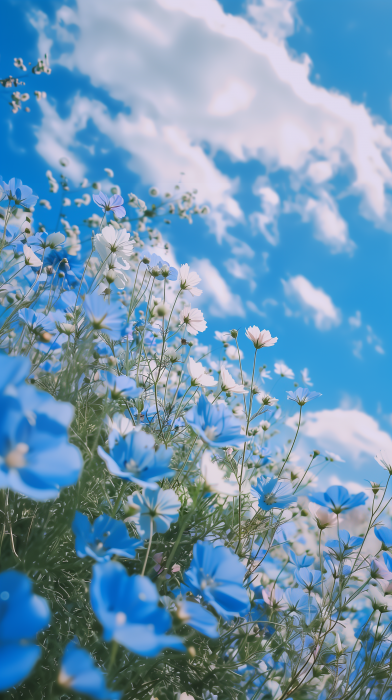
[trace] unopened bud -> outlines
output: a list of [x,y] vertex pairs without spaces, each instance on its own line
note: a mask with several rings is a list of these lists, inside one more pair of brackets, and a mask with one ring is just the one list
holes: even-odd
[[232,337],[232,338],[236,339],[238,336],[238,331],[236,329],[232,329],[230,332],[230,334]]
[[147,264],[147,266],[150,262],[150,258],[148,256],[144,256],[142,259],[142,263]]

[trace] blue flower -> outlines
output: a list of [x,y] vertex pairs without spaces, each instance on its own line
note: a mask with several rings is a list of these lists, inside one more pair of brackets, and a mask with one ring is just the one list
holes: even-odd
[[29,330],[38,336],[42,336],[46,333],[52,334],[55,329],[55,326],[51,318],[42,313],[34,311],[33,309],[26,308],[19,310],[18,315],[24,325],[26,325]]
[[143,391],[143,389],[137,386],[135,380],[125,375],[116,375],[110,372],[106,372],[105,375],[107,385],[111,392],[111,397],[114,399],[122,398],[131,399],[139,397]]
[[114,195],[109,198],[103,192],[99,192],[99,193],[93,196],[93,201],[105,212],[113,211],[117,218],[123,218],[126,214],[126,209],[122,206],[125,200],[119,195]]
[[351,571],[351,566],[345,564],[341,565],[337,559],[329,554],[324,552],[324,561],[328,568],[330,573],[335,579],[341,576],[346,576],[350,575]]
[[262,476],[257,479],[256,486],[251,488],[252,496],[259,497],[258,504],[262,510],[268,511],[274,508],[284,509],[291,504],[296,502],[296,498],[293,493],[292,486],[290,482],[278,479],[276,476]]
[[317,586],[321,583],[321,571],[317,570],[313,570],[308,568],[301,568],[295,570],[294,574],[298,584],[310,592]]
[[113,519],[107,515],[103,514],[96,519],[93,525],[91,525],[87,516],[77,511],[76,511],[72,526],[72,530],[76,536],[75,547],[77,555],[82,558],[90,556],[97,561],[105,562],[110,560],[113,555],[128,558],[134,558],[136,548],[142,546],[143,542],[134,538],[130,538],[126,526],[123,522]]
[[87,651],[80,648],[78,639],[74,638],[66,647],[61,663],[60,672],[58,678],[58,683],[64,687],[89,696],[97,700],[120,700],[122,693],[108,690],[106,686],[105,677],[104,673],[95,665],[93,659]]
[[306,555],[306,554],[301,555],[297,555],[293,550],[289,550],[289,556],[290,562],[297,568],[307,567],[311,566],[314,562],[314,558]]
[[[66,291],[61,294],[57,300],[55,304],[56,308],[65,312],[69,312],[73,313],[75,309],[77,302],[77,296],[75,292],[71,291]],[[79,300],[79,304],[81,304],[81,300]]]
[[304,404],[317,398],[323,395],[319,393],[314,391],[309,391],[309,389],[305,388],[298,387],[295,391],[287,391],[287,399],[296,402],[299,406],[303,406]]
[[100,446],[97,453],[105,462],[111,474],[143,486],[149,485],[153,488],[158,488],[158,485],[152,486],[153,483],[171,475],[172,471],[169,466],[173,452],[172,448],[166,448],[162,445],[156,450],[153,436],[142,431],[133,431],[117,442],[108,455]]
[[31,671],[41,654],[41,649],[35,642],[36,635],[48,625],[51,616],[49,608],[45,599],[32,593],[32,583],[28,577],[21,573],[10,569],[0,574],[0,691],[4,691],[23,680]]
[[350,536],[349,532],[345,530],[340,530],[339,535],[339,540],[328,540],[325,545],[329,549],[333,551],[329,553],[331,554],[341,561],[344,558],[349,556],[355,549],[361,546],[363,542],[363,538],[352,536]]
[[61,247],[65,240],[65,235],[59,232],[56,232],[49,234],[46,232],[42,232],[30,237],[28,241],[29,246],[36,252],[38,251],[40,252],[46,250],[47,248],[60,250]]
[[366,502],[367,497],[363,491],[359,493],[351,496],[346,488],[342,486],[330,486],[325,493],[319,493],[309,494],[309,500],[313,501],[320,505],[337,514],[351,509],[358,506],[362,505]]
[[128,503],[131,509],[136,511],[136,515],[130,518],[135,524],[140,535],[147,539],[150,535],[150,528],[153,527],[153,533],[164,533],[170,528],[171,524],[177,521],[179,514],[180,502],[176,494],[172,488],[167,490],[145,487],[142,493],[136,492],[128,497]]
[[314,598],[308,594],[304,594],[300,588],[289,588],[285,590],[284,595],[287,602],[289,611],[292,612],[298,612],[304,615],[305,617],[306,624],[310,624],[318,612],[318,607]]
[[159,597],[156,587],[147,577],[136,575],[129,577],[124,567],[119,562],[109,562],[104,564],[96,564],[93,568],[93,576],[90,588],[91,604],[94,612],[104,629],[104,639],[108,641],[113,639],[124,646],[130,651],[143,656],[155,656],[165,648],[169,647],[181,651],[186,651],[182,641],[176,636],[166,634],[172,626],[171,617],[167,610],[159,607]]
[[68,442],[67,429],[73,418],[73,407],[69,404],[54,400],[51,396],[25,384],[23,380],[30,372],[30,362],[24,358],[2,356],[0,364],[0,401],[1,405],[0,432],[0,488],[9,488],[30,498],[43,501],[56,497],[61,488],[75,483],[82,467],[82,459],[79,450]]
[[384,548],[388,548],[392,547],[392,531],[390,528],[383,526],[373,528],[376,536],[382,543]]
[[94,292],[85,296],[84,303],[84,308],[87,316],[91,324],[95,330],[103,330],[112,340],[118,340],[122,337],[126,319],[126,312],[124,307],[118,302],[108,304],[98,292]]
[[192,407],[185,415],[185,419],[192,429],[196,433],[208,444],[213,447],[241,447],[246,440],[246,436],[241,434],[241,424],[234,417],[230,409],[225,405],[213,405],[206,399],[204,395],[201,395],[196,406]]
[[29,208],[35,205],[38,199],[38,196],[32,194],[32,189],[29,187],[23,184],[21,180],[17,178],[12,178],[7,185],[0,177],[0,186],[9,200],[14,202],[14,205],[21,205],[26,208]]
[[161,257],[154,253],[151,255],[150,262],[148,265],[149,270],[153,275],[156,279],[161,280],[165,279],[173,281],[177,280],[178,272],[175,268],[171,267],[169,263],[161,258]]
[[187,600],[176,600],[176,615],[183,623],[195,629],[199,632],[211,638],[218,638],[219,636],[217,621],[213,614],[205,609],[199,603],[195,603]]
[[45,256],[45,265],[53,267],[53,278],[50,279],[58,282],[60,277],[63,288],[70,289],[80,285],[84,269],[84,266],[77,256],[71,255],[65,247],[50,249]]
[[250,604],[248,594],[243,584],[246,569],[236,554],[226,547],[222,546],[214,547],[212,543],[199,541],[195,545],[193,549],[193,557],[190,568],[184,575],[184,582],[194,595],[201,595],[206,602],[214,607],[217,613],[227,620],[237,615],[244,616],[250,611]]

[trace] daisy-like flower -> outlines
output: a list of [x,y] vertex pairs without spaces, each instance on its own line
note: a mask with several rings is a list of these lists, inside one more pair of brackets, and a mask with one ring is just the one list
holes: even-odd
[[126,214],[126,209],[122,206],[124,202],[123,198],[119,194],[113,195],[110,199],[102,192],[97,193],[99,194],[93,195],[93,199],[96,204],[105,212],[113,211],[117,218],[123,218]]
[[189,358],[188,365],[188,369],[191,379],[191,386],[215,386],[217,382],[212,375],[207,372],[205,367],[203,366],[201,362],[196,362],[191,358]]
[[[96,235],[96,248],[102,260],[106,260],[109,254],[113,253],[124,260],[129,259],[132,254],[134,245],[130,239],[130,234],[125,228],[117,230],[110,224],[102,229],[102,232]],[[129,264],[125,269],[128,269]]]
[[299,387],[294,391],[287,391],[287,399],[296,402],[299,406],[303,406],[306,403],[315,399],[323,395],[315,391],[311,392],[306,388]]
[[337,521],[337,515],[326,508],[317,505],[317,504],[310,502],[308,506],[310,513],[311,511],[312,516],[316,522],[317,526],[320,530],[336,525]]
[[128,263],[121,264],[119,260],[115,254],[111,253],[107,259],[103,271],[103,276],[110,286],[113,282],[118,289],[123,289],[129,280],[124,272],[124,269],[128,269],[129,267]]
[[308,369],[307,368],[303,368],[305,369],[301,370],[301,375],[303,383],[309,386],[313,386],[313,384],[309,375]]
[[296,497],[293,493],[292,486],[290,482],[278,479],[278,477],[272,476],[262,476],[257,479],[256,487],[252,487],[251,492],[254,497],[258,499],[259,508],[263,510],[268,511],[274,508],[283,509],[296,502]]
[[263,347],[271,347],[277,342],[278,338],[276,337],[272,338],[270,332],[266,330],[261,330],[256,326],[250,326],[246,331],[246,337],[252,341],[256,349],[260,349]]
[[234,476],[229,479],[226,478],[223,470],[219,467],[217,462],[212,461],[212,454],[208,451],[203,454],[201,462],[200,469],[201,475],[209,491],[229,496],[238,496],[239,488]]
[[23,247],[23,252],[25,260],[25,264],[28,266],[37,267],[41,266],[41,260],[37,257],[33,251],[28,245],[24,244]]
[[274,364],[274,372],[282,377],[284,377],[290,379],[294,379],[294,372],[283,362],[278,362]]
[[140,494],[139,490],[128,497],[128,504],[131,510],[136,514],[127,519],[135,524],[138,532],[141,537],[148,538],[151,530],[154,532],[164,533],[170,528],[171,524],[178,520],[179,514],[180,502],[174,490],[169,488],[165,490],[146,486]]
[[381,453],[377,455],[376,454],[375,459],[378,463],[381,466],[387,471],[391,474],[392,474],[392,456],[388,457],[383,457],[385,456]]
[[220,375],[221,373],[221,385],[222,391],[227,392],[241,394],[249,393],[247,389],[245,389],[243,385],[237,384],[227,369],[226,370],[222,365]]
[[200,332],[206,331],[207,325],[203,313],[198,309],[193,309],[188,305],[181,310],[180,315],[180,325],[185,324],[187,331],[192,335],[196,335]]
[[262,369],[261,367],[259,371],[261,380],[264,384],[265,379],[272,379],[272,378],[270,373],[271,372],[264,367]]
[[182,290],[188,291],[194,296],[199,296],[202,294],[202,290],[197,287],[197,284],[202,280],[196,272],[191,272],[188,264],[184,264],[180,266],[180,286]]
[[255,395],[255,397],[258,402],[258,403],[263,404],[266,406],[271,406],[275,405],[278,401],[278,399],[273,397],[268,393],[261,390]]

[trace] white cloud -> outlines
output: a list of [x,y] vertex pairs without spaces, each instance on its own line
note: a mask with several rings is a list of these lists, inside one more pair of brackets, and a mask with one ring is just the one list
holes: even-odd
[[268,181],[262,176],[255,181],[252,192],[260,197],[260,204],[261,212],[254,212],[249,216],[252,227],[253,233],[262,233],[268,242],[273,245],[277,245],[279,241],[279,232],[277,222],[280,211],[280,198],[277,192],[268,185]]
[[[213,228],[221,239],[228,225],[241,222],[244,216],[235,197],[236,183],[220,171],[212,158],[219,149],[233,160],[244,162],[257,159],[270,170],[285,170],[296,175],[297,184],[315,188],[306,205],[317,236],[337,250],[348,250],[350,246],[347,228],[333,198],[332,175],[343,175],[351,180],[348,191],[361,197],[361,213],[386,229],[391,207],[385,192],[392,183],[392,172],[387,159],[392,155],[392,139],[383,123],[372,116],[363,105],[353,103],[348,97],[315,85],[309,79],[310,59],[306,57],[295,58],[282,41],[294,28],[295,5],[288,0],[255,0],[249,3],[247,18],[226,14],[217,0],[114,0],[95,0],[93,13],[90,0],[76,0],[75,10],[65,5],[57,12],[57,21],[51,29],[42,12],[34,14],[41,45],[48,46],[47,32],[55,33],[68,46],[59,63],[89,76],[92,83],[129,108],[113,118],[98,101],[74,100],[70,117],[63,119],[57,118],[57,128],[52,135],[51,148],[57,138],[60,150],[72,151],[83,122],[80,111],[91,117],[98,128],[112,140],[114,146],[123,148],[130,153],[129,167],[138,173],[144,182],[165,189],[177,181],[179,172],[185,171],[185,186],[199,188],[200,198],[211,203]],[[273,189],[261,191],[262,207],[251,220],[271,242],[276,242],[278,206],[272,199]],[[38,134],[38,150],[50,159],[45,120]]]
[[263,311],[252,301],[251,300],[247,300],[246,302],[246,306],[254,313],[260,316],[265,317],[268,315]]
[[312,318],[317,328],[321,330],[326,330],[341,323],[341,315],[340,311],[333,303],[332,298],[320,288],[314,287],[310,281],[302,275],[289,278],[287,281],[282,280],[285,294],[289,301],[299,305],[305,314],[305,318]]
[[359,328],[362,324],[362,320],[361,313],[358,309],[353,317],[349,317],[348,321],[351,327],[355,328]]
[[[314,448],[336,452],[346,460],[351,462],[368,457],[373,457],[377,453],[382,452],[388,454],[392,451],[392,437],[380,428],[379,424],[375,419],[359,409],[347,409],[339,408],[331,410],[324,410],[317,412],[306,412],[304,422],[299,434],[306,438],[308,443],[311,441],[310,450]],[[296,430],[298,421],[298,414],[287,420],[287,425]]]
[[209,259],[194,259],[191,264],[191,269],[196,271],[200,276],[202,281],[199,286],[203,289],[203,294],[197,301],[199,305],[209,304],[209,313],[214,316],[222,317],[233,316],[245,316],[245,311],[240,296],[232,293],[229,286]]
[[241,263],[235,258],[231,258],[223,262],[229,274],[238,279],[244,280],[248,281],[251,289],[254,290],[257,285],[253,278],[254,278],[256,271],[255,267],[251,267],[251,266],[245,263]]

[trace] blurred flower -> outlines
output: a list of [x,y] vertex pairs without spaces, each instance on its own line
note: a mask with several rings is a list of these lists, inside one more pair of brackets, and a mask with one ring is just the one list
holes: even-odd
[[230,346],[225,349],[225,352],[229,360],[236,361],[241,360],[245,357],[241,349],[239,349],[235,346],[230,345]]
[[8,184],[0,179],[0,187],[3,191],[5,195],[10,201],[14,203],[13,205],[21,205],[26,208],[34,207],[38,199],[38,196],[32,194],[32,189],[29,187],[24,185],[20,179],[16,178],[11,179]]
[[259,369],[259,375],[262,382],[264,383],[265,379],[272,379],[270,372],[264,367]]
[[255,397],[258,403],[263,404],[266,406],[273,406],[277,403],[278,399],[274,397],[273,397],[268,393],[261,390],[255,394]]
[[55,326],[52,320],[45,314],[37,312],[30,308],[24,308],[19,311],[18,315],[22,322],[28,329],[31,332],[38,336],[44,336],[44,334],[51,334],[55,330]]
[[291,563],[297,568],[302,568],[311,566],[314,562],[314,558],[307,555],[306,554],[298,555],[291,549],[289,551],[289,558]]
[[323,395],[315,391],[311,392],[305,388],[298,387],[295,391],[287,391],[287,399],[296,402],[299,406],[303,406],[304,404],[317,398]]
[[309,594],[321,581],[321,571],[317,570],[313,570],[308,568],[301,568],[295,570],[294,574],[297,581],[299,585],[309,591]]
[[244,394],[248,393],[248,389],[245,389],[243,385],[237,384],[227,369],[222,366],[220,371],[221,379],[221,385],[222,391],[226,392]]
[[93,610],[104,629],[104,641],[114,640],[131,651],[142,656],[153,657],[168,647],[181,651],[186,651],[180,637],[165,634],[172,626],[170,614],[163,608],[159,607],[159,597],[156,587],[147,577],[138,575],[128,576],[125,568],[119,562],[108,562],[104,564],[96,564],[93,568],[93,576],[90,588],[90,597]]
[[156,483],[153,487],[151,482],[155,482],[171,475],[172,471],[169,466],[173,452],[172,448],[166,448],[162,445],[156,450],[153,436],[142,431],[129,433],[125,438],[120,438],[110,451],[110,455],[106,453],[100,445],[98,449],[98,455],[104,460],[109,471],[114,475],[142,486],[148,485],[153,488],[159,488]]
[[28,266],[36,267],[40,267],[42,263],[42,261],[38,258],[30,247],[26,244],[24,244],[23,247],[23,252],[25,260],[25,264]]
[[41,648],[35,642],[37,634],[48,625],[51,617],[49,607],[45,599],[32,593],[32,583],[28,577],[17,571],[9,570],[0,574],[0,691],[3,691],[19,683],[30,673],[41,654]]
[[375,456],[375,458],[379,465],[381,466],[387,471],[391,474],[392,474],[392,457],[385,458],[382,454],[381,452],[380,454]]
[[206,387],[211,386],[215,386],[217,382],[210,373],[208,373],[206,369],[201,362],[196,362],[190,357],[188,361],[188,368],[189,374],[191,378],[191,386],[201,386]]
[[229,332],[225,332],[215,331],[214,336],[218,341],[227,343],[231,341],[232,337]]
[[198,309],[193,309],[189,306],[185,306],[181,311],[179,317],[179,321],[180,325],[185,324],[187,331],[192,335],[196,335],[200,332],[202,332],[207,329],[207,324],[205,320],[202,312]]
[[294,372],[283,362],[278,362],[274,364],[274,372],[282,377],[284,377],[290,379],[294,379]]
[[148,264],[148,268],[150,272],[155,279],[161,280],[166,279],[169,281],[173,281],[177,280],[178,272],[176,268],[170,266],[170,264],[159,256],[154,253],[150,257],[150,261]]
[[190,272],[189,264],[184,264],[180,266],[180,286],[182,290],[185,290],[190,292],[192,296],[200,296],[202,293],[202,289],[197,288],[197,284],[202,280],[196,272]]
[[91,697],[97,700],[120,700],[122,692],[109,691],[106,686],[106,681],[104,673],[95,665],[93,660],[89,653],[85,650],[80,648],[78,640],[76,636],[66,647],[63,657],[61,661],[60,672],[57,680],[59,684],[74,691]]
[[212,543],[199,541],[194,545],[191,566],[184,575],[184,582],[194,595],[201,595],[203,599],[215,609],[217,613],[228,621],[237,615],[244,616],[249,612],[250,606],[248,594],[243,584],[246,569],[237,556],[229,549],[223,546],[214,547]]
[[381,541],[384,546],[384,547],[388,548],[392,547],[392,531],[390,528],[383,526],[379,526],[381,527],[375,527],[374,529],[374,533],[379,540]]
[[296,496],[293,494],[291,482],[281,480],[274,476],[260,476],[257,480],[256,486],[252,487],[251,492],[254,497],[258,499],[259,508],[266,511],[276,508],[283,509],[296,502]]
[[113,555],[128,558],[134,558],[136,548],[142,546],[143,542],[134,538],[130,538],[125,524],[104,514],[100,515],[91,526],[87,516],[77,511],[72,524],[72,529],[76,537],[75,542],[75,547],[77,555],[82,558],[90,556],[97,561],[105,562],[110,560]]
[[[96,243],[96,248],[102,260],[106,260],[111,253],[117,255],[120,259],[127,260],[131,257],[133,251],[134,245],[130,238],[130,234],[125,228],[121,229],[115,229],[112,225],[108,225],[95,237]],[[129,268],[128,264],[125,269]]]
[[136,398],[140,396],[143,390],[139,387],[137,387],[135,380],[125,375],[116,375],[110,372],[105,372],[105,382],[111,392],[112,399],[117,399],[121,398],[130,399]]
[[263,347],[268,347],[273,346],[277,342],[278,338],[276,337],[272,338],[270,332],[266,330],[261,330],[256,326],[250,326],[246,331],[246,337],[251,340],[257,350]]
[[344,564],[342,565],[341,560],[337,559],[324,551],[324,562],[327,567],[327,571],[330,570],[328,575],[332,574],[332,575],[335,580],[341,576],[345,577],[350,575],[351,571],[351,566]]
[[309,509],[312,515],[316,522],[319,529],[322,530],[329,527],[336,525],[337,521],[337,516],[329,510],[325,508],[319,506],[314,503],[310,502],[309,505]]
[[309,375],[308,369],[307,368],[303,368],[305,369],[301,370],[301,375],[303,383],[309,386],[313,386],[313,384]]
[[170,528],[171,524],[178,520],[179,514],[180,502],[174,490],[170,489],[164,490],[160,488],[144,487],[141,494],[138,490],[128,497],[128,504],[132,511],[136,511],[136,515],[130,517],[129,520],[135,523],[139,536],[149,539],[152,525],[152,533],[164,533]]
[[215,405],[210,404],[204,395],[201,395],[196,406],[192,407],[184,416],[187,422],[196,433],[208,444],[212,447],[239,447],[245,442],[246,436],[241,434],[241,425],[234,417],[231,411],[225,404]]
[[86,295],[83,304],[87,316],[91,324],[95,330],[103,330],[112,340],[116,340],[120,339],[124,331],[125,326],[126,314],[125,308],[118,302],[108,304],[99,293],[95,291],[91,294]]
[[114,195],[109,199],[103,192],[99,192],[99,193],[93,196],[93,201],[105,212],[113,211],[117,218],[123,218],[126,214],[126,209],[122,206],[124,202],[123,198],[119,194]]
[[370,578],[377,580],[392,581],[392,572],[388,568],[385,563],[380,560],[374,559],[370,562]]
[[219,467],[217,462],[212,461],[212,452],[206,451],[202,456],[200,468],[201,475],[208,491],[234,497],[238,495],[239,489],[238,484],[233,475],[231,479],[227,479],[223,470]]
[[314,502],[328,509],[334,513],[338,514],[364,504],[367,499],[367,497],[364,492],[359,493],[351,496],[345,487],[336,485],[328,488],[325,493],[319,493],[309,494],[309,499]]
[[211,638],[219,638],[219,633],[217,627],[217,621],[213,614],[197,603],[186,600],[176,600],[176,613],[178,618],[184,623],[195,629],[199,632]]

